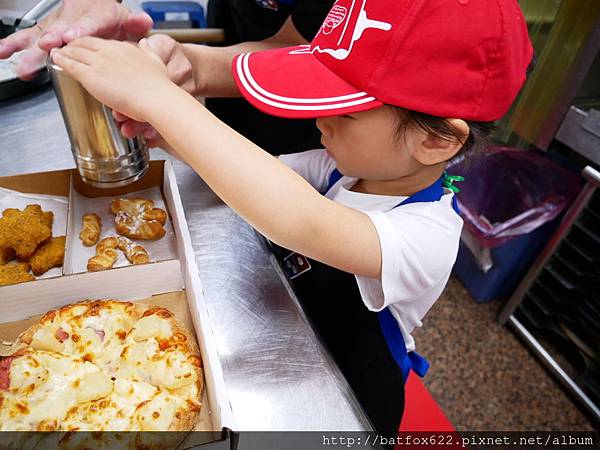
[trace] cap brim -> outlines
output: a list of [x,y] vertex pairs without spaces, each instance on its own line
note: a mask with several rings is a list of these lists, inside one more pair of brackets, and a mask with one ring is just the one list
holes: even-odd
[[287,118],[313,118],[346,114],[372,109],[381,106],[382,102],[349,84],[326,67],[310,52],[309,47],[305,45],[238,55],[233,62],[233,72],[236,83],[243,96],[254,106],[267,114]]

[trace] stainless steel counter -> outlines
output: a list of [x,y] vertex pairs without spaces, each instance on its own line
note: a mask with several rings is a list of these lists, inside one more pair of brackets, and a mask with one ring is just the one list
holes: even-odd
[[[241,430],[371,430],[368,422],[345,381],[327,356],[296,303],[277,274],[270,255],[253,229],[221,202],[192,170],[181,162],[174,161],[178,183],[215,335],[234,415]],[[67,135],[53,91],[49,87],[16,101],[0,103],[0,176],[74,167]],[[160,159],[168,157],[157,149],[153,157]]]

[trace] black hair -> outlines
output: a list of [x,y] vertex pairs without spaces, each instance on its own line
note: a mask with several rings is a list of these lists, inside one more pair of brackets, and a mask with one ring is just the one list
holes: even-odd
[[468,137],[465,140],[462,135],[444,118],[420,112],[405,109],[397,107],[392,107],[397,114],[398,122],[397,136],[401,137],[408,126],[415,126],[430,135],[443,140],[450,141],[454,141],[458,140],[463,145],[457,155],[464,156],[478,154],[489,145],[489,136],[495,128],[495,122],[482,122],[465,120],[470,130]]
[[[433,115],[392,106],[397,114],[398,122],[397,137],[401,137],[406,129],[409,125],[418,127],[423,131],[431,135],[440,139],[453,141],[457,140],[462,143],[462,147],[456,156],[473,156],[481,154],[484,149],[490,144],[490,135],[496,128],[496,122],[486,122],[465,120],[471,133],[463,143],[462,137],[456,129],[450,125],[446,119]],[[534,51],[530,62],[526,70],[526,79],[531,73],[535,69],[537,62],[537,58]]]

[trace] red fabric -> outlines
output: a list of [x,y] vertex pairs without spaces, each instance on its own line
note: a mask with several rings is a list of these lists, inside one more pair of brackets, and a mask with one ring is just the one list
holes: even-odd
[[279,49],[241,55],[234,60],[233,72],[240,91],[254,105],[268,114],[293,118],[330,116],[370,109],[385,103],[442,117],[486,121],[496,120],[505,114],[524,82],[533,51],[528,36],[526,24],[516,0],[337,0],[310,46]]
[[429,432],[435,431],[442,432],[452,432],[456,431],[451,423],[446,417],[437,403],[419,378],[413,374],[410,374],[405,385],[405,407],[402,422],[399,429],[400,432],[416,432],[420,431]]
[[464,449],[463,440],[446,417],[418,376],[411,373],[405,385],[405,408],[403,418],[398,431],[398,441],[393,450],[403,450],[409,448],[424,450],[443,448],[448,450],[457,449]]

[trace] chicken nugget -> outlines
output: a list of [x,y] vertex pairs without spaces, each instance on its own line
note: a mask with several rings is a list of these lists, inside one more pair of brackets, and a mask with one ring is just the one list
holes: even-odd
[[35,280],[35,277],[29,273],[30,265],[27,263],[21,262],[16,263],[12,263],[0,266],[0,286],[2,286]]
[[[44,212],[39,204],[30,204],[22,211],[29,214],[37,215],[41,216],[43,223],[52,229],[53,221],[53,212]],[[13,217],[22,212],[15,208],[8,208],[3,211],[3,217]]]
[[65,250],[65,236],[58,236],[52,238],[41,245],[38,248],[29,260],[33,274],[38,276],[43,274],[53,267],[61,266],[63,262]]
[[0,247],[8,247],[14,249],[17,257],[21,259],[28,259],[35,251],[38,245],[50,238],[52,233],[51,226],[49,226],[50,219],[50,215],[43,213],[38,205],[28,205],[23,211],[8,209],[3,212],[3,216],[0,220]]
[[29,212],[33,214],[40,215],[41,213],[42,222],[52,229],[53,221],[53,213],[49,211],[50,212],[44,212],[39,204],[31,204],[26,206],[23,212]]
[[8,247],[0,247],[0,266],[7,264],[9,262],[16,257],[16,255],[13,249]]

